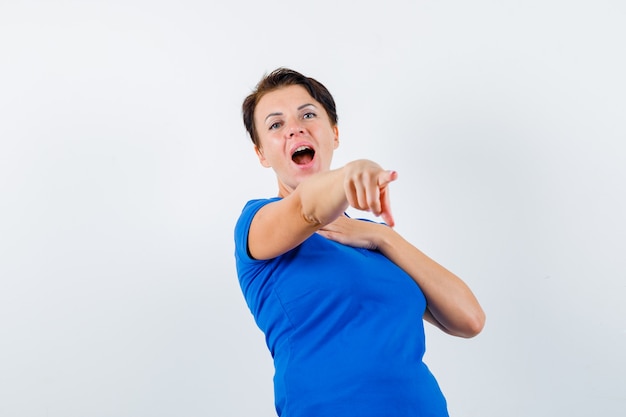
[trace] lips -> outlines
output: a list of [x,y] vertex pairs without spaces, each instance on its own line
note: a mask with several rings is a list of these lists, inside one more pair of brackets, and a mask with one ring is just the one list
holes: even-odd
[[292,161],[298,165],[302,166],[310,163],[314,159],[315,151],[310,145],[304,144],[296,147],[292,152]]

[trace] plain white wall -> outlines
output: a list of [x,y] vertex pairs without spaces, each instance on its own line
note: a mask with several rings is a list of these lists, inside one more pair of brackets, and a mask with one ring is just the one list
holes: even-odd
[[489,316],[484,333],[472,340],[454,339],[428,326],[428,362],[448,397],[451,414],[455,417],[620,415],[626,408],[626,265],[625,124],[626,108],[625,3],[620,1],[388,1],[376,4],[327,1],[300,3],[289,1],[0,1],[0,416],[46,417],[123,416],[274,416],[270,356],[239,291],[234,265],[232,227],[246,200],[276,195],[274,176],[259,166],[240,120],[240,103],[266,71],[286,65],[322,81],[334,94],[339,108],[341,143],[335,158],[336,165],[361,157],[371,158],[401,174],[391,191],[398,230],[416,245],[465,279],[477,294]]

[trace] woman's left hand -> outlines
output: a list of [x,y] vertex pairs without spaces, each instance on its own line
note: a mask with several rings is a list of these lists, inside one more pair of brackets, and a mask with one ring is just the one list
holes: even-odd
[[329,239],[348,246],[363,248],[373,250],[377,249],[381,238],[381,231],[389,227],[378,223],[353,219],[344,215],[339,217],[331,223],[318,230],[317,233]]
[[317,231],[322,236],[348,246],[377,250],[405,271],[419,286],[426,297],[428,305],[424,318],[447,333],[457,336],[466,337],[473,337],[482,330],[485,320],[485,315],[477,300],[467,285],[458,277],[437,263],[403,238],[390,227],[383,224],[360,220],[351,219],[344,215],[338,218]]

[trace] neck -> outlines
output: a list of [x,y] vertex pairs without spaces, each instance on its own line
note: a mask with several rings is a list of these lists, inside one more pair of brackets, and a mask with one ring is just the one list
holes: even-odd
[[285,184],[279,180],[278,181],[278,196],[282,198],[284,198],[291,194],[293,191],[293,189]]

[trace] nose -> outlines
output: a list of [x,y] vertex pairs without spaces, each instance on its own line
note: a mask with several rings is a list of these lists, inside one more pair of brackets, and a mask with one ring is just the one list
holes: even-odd
[[293,130],[289,132],[289,136],[292,137],[293,137],[297,134],[295,133],[302,134],[303,132],[303,130],[301,129],[297,130]]
[[287,131],[287,133],[290,138],[293,137],[298,134],[302,134],[304,133],[304,129],[300,122],[295,120],[289,124]]

